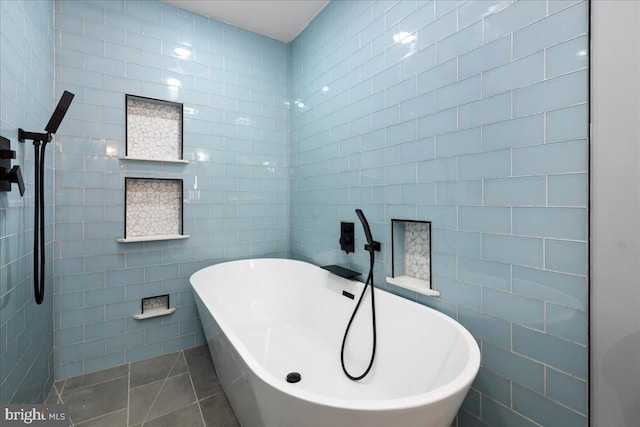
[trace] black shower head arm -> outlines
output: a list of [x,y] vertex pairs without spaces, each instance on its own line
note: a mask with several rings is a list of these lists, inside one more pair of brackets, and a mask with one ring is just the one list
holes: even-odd
[[28,132],[20,128],[18,130],[18,140],[21,142],[25,142],[25,140],[32,140],[34,144],[41,143],[47,143],[51,141],[52,135],[56,133],[74,97],[74,94],[65,90],[61,97],[45,128],[46,133]]

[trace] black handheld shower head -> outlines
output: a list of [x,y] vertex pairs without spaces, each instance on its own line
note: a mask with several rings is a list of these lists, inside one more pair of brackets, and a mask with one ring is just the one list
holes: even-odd
[[372,251],[380,251],[380,242],[374,241],[371,232],[368,222],[361,209],[356,209],[355,211],[363,226],[364,231],[367,242],[367,245],[365,245],[365,250]]
[[50,119],[45,128],[45,131],[52,134],[56,133],[74,97],[74,94],[65,90],[62,95]]
[[52,135],[56,133],[74,97],[74,94],[65,90],[60,99],[45,128],[45,133],[24,131],[21,127],[18,130],[18,141],[23,142],[29,140],[33,141],[35,150],[34,161],[35,165],[34,196],[35,203],[34,216],[34,295],[37,304],[41,304],[44,299],[45,265],[45,237],[44,184],[45,166],[44,157],[46,144],[52,140]]

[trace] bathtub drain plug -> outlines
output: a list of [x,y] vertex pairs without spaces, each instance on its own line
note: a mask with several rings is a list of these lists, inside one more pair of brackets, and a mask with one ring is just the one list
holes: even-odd
[[301,376],[300,373],[296,372],[290,372],[286,377],[287,382],[292,383],[296,383],[300,381],[301,380]]

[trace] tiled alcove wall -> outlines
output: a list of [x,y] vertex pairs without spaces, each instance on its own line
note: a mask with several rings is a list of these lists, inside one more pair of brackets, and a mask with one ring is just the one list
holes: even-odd
[[431,267],[430,252],[430,224],[425,222],[404,222],[404,274],[411,277],[430,283],[430,271]]
[[410,291],[426,295],[435,296],[440,295],[433,288],[431,281],[431,222],[419,220],[391,219],[392,230],[391,235],[391,252],[392,264],[391,277],[387,277],[387,283],[404,288]]
[[126,203],[125,238],[140,237],[161,237],[181,235],[183,230],[182,210],[183,181],[178,179],[158,179],[136,178],[125,178]]
[[182,160],[183,104],[130,95],[126,95],[126,138],[127,144],[126,149],[127,157],[139,159],[156,160]]

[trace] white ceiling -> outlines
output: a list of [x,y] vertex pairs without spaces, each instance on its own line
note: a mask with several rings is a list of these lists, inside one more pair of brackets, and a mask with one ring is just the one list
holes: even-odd
[[256,33],[287,43],[294,39],[330,1],[328,0],[161,0],[177,7],[191,11],[238,27]]

